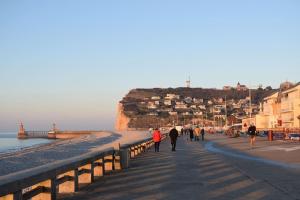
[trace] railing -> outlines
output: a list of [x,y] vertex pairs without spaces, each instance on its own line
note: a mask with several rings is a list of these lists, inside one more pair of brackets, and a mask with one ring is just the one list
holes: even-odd
[[120,170],[129,167],[130,159],[136,156],[150,148],[154,143],[151,138],[139,141],[132,144],[127,144],[119,145],[120,148],[116,150],[112,148],[107,149],[100,152],[92,152],[79,156],[30,169],[0,177],[0,200],[6,200],[10,199],[17,200],[26,200],[35,197],[45,200],[49,199],[53,200],[57,199],[58,195],[61,194],[75,192],[79,190],[82,184],[89,184],[94,182],[96,177],[101,177],[112,172]]

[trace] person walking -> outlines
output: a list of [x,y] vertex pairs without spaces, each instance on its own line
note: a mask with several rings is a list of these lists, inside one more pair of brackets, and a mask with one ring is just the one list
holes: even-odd
[[178,136],[178,132],[176,128],[174,126],[173,130],[172,128],[169,134],[171,140],[172,150],[172,151],[176,151],[176,144]]
[[180,136],[182,136],[183,138],[184,134],[184,128],[182,127],[181,129]]
[[201,130],[198,125],[194,130],[195,136],[195,141],[199,141],[200,139],[200,134]]
[[202,141],[204,141],[205,131],[203,127],[201,130]]
[[189,131],[190,137],[190,141],[193,141],[194,136],[194,132],[192,128],[190,128]]
[[248,129],[248,133],[250,137],[250,144],[251,148],[253,148],[256,138],[256,126],[252,123]]
[[159,150],[161,139],[162,138],[161,133],[158,128],[156,128],[153,133],[153,140],[155,144],[155,152],[159,152]]

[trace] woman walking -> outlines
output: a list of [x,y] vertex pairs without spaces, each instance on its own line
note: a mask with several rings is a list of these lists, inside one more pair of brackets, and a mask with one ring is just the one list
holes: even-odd
[[159,148],[162,136],[161,137],[161,133],[158,128],[156,128],[153,133],[153,140],[155,144],[155,152],[159,152]]

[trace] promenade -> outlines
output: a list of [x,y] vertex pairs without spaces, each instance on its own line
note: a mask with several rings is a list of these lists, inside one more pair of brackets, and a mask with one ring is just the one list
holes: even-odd
[[[179,138],[176,152],[171,152],[170,144],[168,140],[161,143],[161,152],[155,153],[152,149],[131,160],[131,167],[127,170],[104,177],[100,180],[77,193],[64,198],[67,200],[76,200],[80,199],[93,200],[111,200],[115,199],[130,200],[148,200],[169,199],[180,200],[185,199],[189,200],[198,199],[252,199],[300,199],[300,188],[299,181],[300,169],[296,162],[292,163],[288,161],[279,162],[280,158],[274,154],[281,150],[274,150],[264,151],[263,155],[257,150],[260,148],[268,148],[267,143],[264,139],[259,139],[257,149],[250,149],[246,138],[230,139],[223,136],[214,136],[208,135],[209,141],[203,142],[192,142],[188,141],[186,136]],[[290,154],[293,156],[299,155],[297,149]],[[275,156],[271,161],[272,154]]]

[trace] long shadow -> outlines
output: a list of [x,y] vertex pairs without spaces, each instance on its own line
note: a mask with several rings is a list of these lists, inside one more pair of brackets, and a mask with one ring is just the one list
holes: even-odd
[[65,199],[88,199],[86,200],[104,199],[111,200],[116,199],[129,200],[168,199],[172,200],[183,199],[222,199],[252,199],[256,200],[265,199],[292,199],[294,198],[275,189],[263,181],[253,180],[240,171],[223,157],[219,155],[207,151],[198,143],[192,143],[182,140],[178,142],[178,148],[184,149],[175,153],[169,151],[169,146],[164,141],[162,144],[162,152],[156,153],[150,151],[132,160],[132,168],[125,170],[120,173],[105,177],[99,181],[76,194]]

